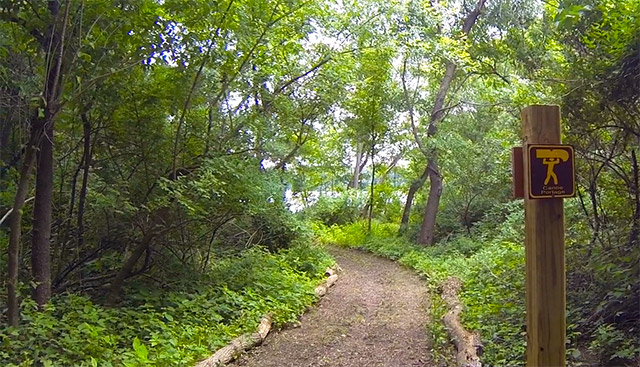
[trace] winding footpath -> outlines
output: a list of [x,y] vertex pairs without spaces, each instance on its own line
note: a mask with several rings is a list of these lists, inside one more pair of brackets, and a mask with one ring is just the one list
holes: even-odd
[[431,350],[426,328],[428,321],[428,293],[425,281],[392,261],[359,251],[332,247],[331,251],[342,270],[338,282],[319,303],[303,316],[298,327],[292,327],[269,335],[261,346],[240,357],[232,366],[270,367],[434,367],[430,354]]

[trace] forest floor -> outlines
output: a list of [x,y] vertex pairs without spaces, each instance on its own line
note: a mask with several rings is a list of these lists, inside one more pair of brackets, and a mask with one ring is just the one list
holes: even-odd
[[427,333],[429,293],[425,282],[413,273],[394,262],[361,251],[339,248],[330,248],[341,269],[337,283],[318,304],[301,317],[300,324],[269,335],[263,344],[239,358],[232,366],[289,367],[421,367],[434,366],[430,353],[431,348]]

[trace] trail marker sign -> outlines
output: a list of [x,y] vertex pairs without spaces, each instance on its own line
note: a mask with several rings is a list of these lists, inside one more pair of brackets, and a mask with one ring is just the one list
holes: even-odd
[[527,144],[528,152],[528,167],[529,197],[533,199],[558,198],[575,197],[575,181],[574,150],[572,146],[559,144]]
[[566,367],[566,284],[563,197],[572,196],[575,191],[575,181],[573,177],[573,147],[561,144],[560,106],[534,105],[522,109],[522,128],[523,148],[521,154],[523,166],[522,174],[523,178],[525,219],[525,249],[527,329],[527,367]]

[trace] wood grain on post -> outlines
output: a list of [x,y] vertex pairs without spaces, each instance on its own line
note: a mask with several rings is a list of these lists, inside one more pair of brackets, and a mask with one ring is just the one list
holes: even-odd
[[[546,199],[529,199],[529,175],[524,174],[524,186],[526,266],[527,345],[527,367],[542,367],[546,366],[565,367],[565,333],[566,328],[565,313],[566,306],[565,293],[566,282],[565,276],[564,231],[563,199],[558,198]],[[523,150],[524,171],[529,172],[528,144],[561,144],[560,111],[559,106],[533,105],[522,110],[523,132],[524,145]]]

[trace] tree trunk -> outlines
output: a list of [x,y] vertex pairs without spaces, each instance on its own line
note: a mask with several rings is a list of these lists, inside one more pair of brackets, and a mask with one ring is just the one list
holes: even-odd
[[472,227],[471,218],[470,219],[469,216],[472,202],[474,201],[476,197],[480,195],[480,193],[478,193],[474,195],[466,202],[465,209],[462,220],[464,226],[465,226],[468,235],[471,235],[471,225]]
[[356,159],[353,176],[351,181],[348,187],[357,189],[359,186],[360,175],[361,169],[362,160],[364,152],[363,145],[361,142],[356,142]]
[[125,280],[132,272],[136,264],[144,252],[147,251],[153,239],[157,233],[154,228],[150,228],[134,249],[133,253],[132,253],[116,276],[116,277],[111,284],[106,302],[110,305],[114,305],[119,302],[121,290]]
[[632,158],[633,176],[634,184],[632,188],[633,192],[634,204],[634,212],[631,229],[628,237],[627,244],[627,251],[630,251],[633,245],[637,243],[640,232],[640,187],[639,170],[638,163],[636,155],[635,150],[632,150]]
[[210,104],[207,110],[207,131],[206,135],[204,151],[203,155],[204,157],[208,157],[209,156],[210,146],[210,142],[213,129],[214,119],[214,112],[213,108]]
[[370,234],[372,227],[372,222],[374,202],[374,195],[375,173],[375,166],[374,162],[375,154],[375,134],[373,131],[374,125],[372,125],[372,131],[371,154],[371,170],[372,170],[370,186],[370,201],[368,211],[368,230]]
[[10,150],[11,134],[13,128],[14,122],[13,117],[15,108],[9,108],[6,116],[4,120],[0,122],[0,162],[4,165],[10,160],[12,148]]
[[32,275],[36,286],[33,292],[33,298],[39,306],[46,304],[51,297],[51,271],[50,248],[52,208],[53,190],[53,116],[47,113],[44,123],[44,134],[40,140],[37,165],[35,201],[33,212],[32,247],[31,253]]
[[[431,185],[429,191],[428,199],[418,241],[421,244],[425,244],[429,245],[433,244],[434,231],[442,188],[442,178],[438,170],[437,157],[437,150],[432,150],[427,158],[428,160],[427,169],[429,169],[429,176]],[[455,63],[447,60],[445,74],[441,82],[430,117],[428,129],[428,137],[435,136],[437,129],[437,124],[444,118],[445,110],[444,103],[451,84],[454,78],[457,67]],[[486,0],[479,0],[472,12],[468,14],[464,21],[462,29],[463,33],[468,36],[483,8]]]
[[[7,172],[10,168],[11,153],[16,150],[14,141],[12,145],[12,141],[11,136],[16,124],[14,117],[16,108],[8,107],[5,116],[0,115],[0,118],[4,117],[0,122],[0,192],[7,191],[9,180],[5,180]],[[13,91],[9,91],[9,94],[13,97]]]
[[442,189],[442,178],[438,170],[437,158],[435,157],[430,159],[427,166],[429,173],[430,186],[427,204],[425,210],[418,240],[418,244],[428,245],[432,245],[434,241],[434,233],[437,215]]
[[92,153],[91,144],[91,124],[86,112],[82,112],[81,117],[83,122],[84,138],[83,170],[83,176],[81,188],[78,201],[78,205],[77,228],[78,226],[77,241],[78,249],[81,250],[84,245],[84,223],[83,219],[88,183],[89,170],[91,162]]
[[[438,154],[437,150],[433,149],[427,157],[427,168],[430,184],[428,198],[426,205],[418,239],[419,244],[429,245],[433,244],[435,226],[438,212],[440,199],[443,185],[437,162]],[[446,70],[439,89],[431,114],[428,129],[428,137],[433,137],[437,131],[437,125],[444,117],[444,104],[446,96],[454,77],[457,65],[449,60],[446,65]]]
[[61,231],[58,232],[58,240],[59,246],[57,250],[57,264],[62,264],[64,261],[64,255],[65,255],[68,243],[68,239],[71,228],[71,224],[73,216],[75,205],[77,190],[77,183],[80,172],[83,166],[84,154],[74,173],[71,182],[70,195],[69,206],[68,210],[67,217],[64,221],[64,226]]
[[24,157],[20,171],[20,177],[9,223],[10,233],[8,252],[8,275],[7,282],[8,304],[8,321],[11,326],[17,327],[19,320],[19,308],[17,296],[18,269],[19,263],[19,255],[21,235],[21,229],[23,209],[27,194],[29,190],[29,184],[31,172],[36,151],[35,146],[40,138],[41,131],[32,128],[30,139],[27,145]]
[[398,235],[403,235],[408,225],[411,210],[414,197],[417,192],[424,184],[428,178],[429,170],[428,166],[427,166],[420,177],[413,182],[410,187],[408,192],[407,197],[404,208]]
[[60,108],[59,101],[62,89],[64,68],[65,38],[70,8],[69,2],[65,3],[65,12],[60,20],[60,3],[56,1],[49,1],[49,10],[53,17],[53,21],[48,30],[47,42],[43,45],[43,49],[46,53],[45,62],[49,66],[46,70],[46,82],[44,92],[44,119],[36,121],[41,124],[43,135],[39,142],[36,182],[36,191],[33,216],[31,264],[32,262],[32,275],[36,284],[33,294],[34,299],[40,307],[49,301],[51,294],[51,267],[50,248],[52,213],[53,187],[53,167],[54,163],[53,154],[54,124],[56,116]]

